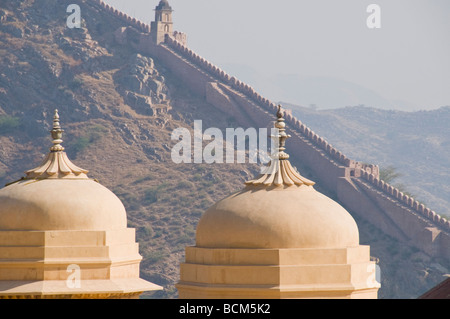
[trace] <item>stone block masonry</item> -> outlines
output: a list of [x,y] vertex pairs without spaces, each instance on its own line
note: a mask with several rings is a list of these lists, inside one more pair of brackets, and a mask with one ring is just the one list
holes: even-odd
[[[389,235],[418,248],[430,256],[450,259],[450,222],[422,204],[407,196],[394,187],[379,179],[379,169],[377,165],[368,165],[350,159],[289,113],[285,115],[287,130],[292,137],[287,143],[291,155],[296,158],[314,174],[316,182],[330,193],[335,195],[339,202],[347,209],[368,221]],[[125,22],[127,26],[115,32],[116,41],[120,44],[126,44],[126,32],[129,27],[139,31],[139,42],[132,44],[138,52],[155,57],[192,91],[206,99],[211,105],[232,116],[244,127],[269,127],[277,110],[277,105],[262,96],[253,88],[222,70],[187,47],[184,36],[179,33],[175,36],[166,36],[164,43],[156,45],[150,35],[150,26],[128,16],[105,4],[100,0],[91,0],[103,9]]]

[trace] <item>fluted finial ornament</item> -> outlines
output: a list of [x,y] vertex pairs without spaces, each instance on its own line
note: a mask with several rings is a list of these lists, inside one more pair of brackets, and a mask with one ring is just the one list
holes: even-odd
[[275,126],[277,134],[276,135],[272,135],[271,138],[275,139],[277,151],[274,155],[275,158],[281,160],[289,159],[289,155],[288,154],[284,152],[285,148],[285,143],[286,139],[291,137],[290,135],[286,134],[285,123],[281,109],[281,105],[278,105],[277,118],[277,120],[274,126]]
[[46,157],[40,166],[25,172],[26,176],[25,179],[36,179],[59,178],[74,178],[78,179],[81,178],[88,179],[87,175],[88,171],[77,166],[70,161],[61,144],[63,142],[62,137],[63,130],[61,127],[57,108],[54,113],[53,122],[53,129],[50,131],[53,145],[50,149],[50,153]]
[[63,142],[62,138],[62,134],[64,131],[61,127],[59,121],[59,116],[58,111],[59,110],[55,109],[53,120],[53,128],[50,132],[53,139],[52,144],[53,142],[53,146],[49,149],[53,152],[60,151],[64,151],[64,146],[63,148],[60,144]]
[[245,185],[266,186],[282,186],[280,185],[291,186],[295,185],[299,186],[304,185],[311,186],[315,184],[315,182],[309,180],[300,175],[297,170],[293,167],[289,161],[289,155],[284,152],[286,139],[292,137],[286,133],[286,126],[281,109],[281,105],[278,105],[277,118],[275,124],[276,134],[270,136],[275,142],[275,152],[271,155],[271,160],[269,164],[262,173],[258,179],[247,181]]

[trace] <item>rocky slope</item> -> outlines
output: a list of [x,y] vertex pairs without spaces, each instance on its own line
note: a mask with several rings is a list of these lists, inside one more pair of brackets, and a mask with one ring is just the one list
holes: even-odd
[[[175,142],[170,137],[174,129],[180,127],[192,128],[194,119],[203,119],[203,127],[216,127],[223,130],[236,124],[235,120],[212,107],[201,98],[193,94],[154,57],[141,55],[127,47],[118,45],[114,42],[112,33],[123,24],[112,16],[100,11],[88,1],[74,1],[82,5],[82,29],[70,29],[66,27],[66,7],[71,1],[42,0],[0,1],[0,185],[23,177],[23,171],[35,167],[50,148],[49,132],[53,110],[58,108],[65,132],[63,145],[76,165],[90,170],[89,176],[95,178],[118,195],[127,207],[130,228],[135,226],[143,260],[141,264],[142,277],[164,286],[165,290],[153,297],[173,298],[177,295],[174,285],[178,279],[179,263],[184,257],[184,247],[195,243],[195,227],[203,211],[214,202],[242,187],[243,181],[258,174],[258,166],[248,164],[175,164],[171,159],[171,149]],[[434,260],[386,236],[371,225],[359,221],[362,243],[371,245],[372,255],[380,259],[382,287],[379,296],[383,298],[414,298],[444,279],[443,275],[450,271],[442,260]]]

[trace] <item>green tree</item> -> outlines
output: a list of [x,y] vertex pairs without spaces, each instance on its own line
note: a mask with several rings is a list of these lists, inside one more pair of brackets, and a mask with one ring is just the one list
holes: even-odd
[[84,151],[88,146],[96,142],[102,138],[108,131],[104,126],[97,124],[95,125],[91,125],[87,127],[86,131],[83,135],[76,138],[70,143],[69,143],[72,156],[76,157],[77,154]]
[[379,177],[382,180],[387,183],[392,185],[407,196],[415,198],[415,195],[411,194],[406,188],[404,184],[398,183],[393,184],[394,181],[398,178],[402,176],[403,176],[403,174],[398,172],[396,167],[395,167],[391,165],[384,168],[380,168]]
[[6,115],[4,116],[0,116],[0,135],[3,135],[8,134],[14,131],[20,126],[20,122],[19,118],[11,116]]
[[403,175],[396,170],[398,169],[391,165],[384,168],[380,168],[379,177],[379,178],[385,182],[390,184],[396,179],[402,176]]

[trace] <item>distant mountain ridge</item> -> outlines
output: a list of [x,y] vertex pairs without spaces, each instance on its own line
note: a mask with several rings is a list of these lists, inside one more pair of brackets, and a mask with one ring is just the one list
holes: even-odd
[[321,76],[301,76],[297,74],[277,74],[271,77],[265,76],[258,71],[248,66],[232,64],[225,64],[224,68],[244,81],[250,84],[263,94],[273,100],[282,99],[290,104],[297,105],[312,106],[322,110],[329,109],[343,108],[349,106],[355,106],[362,105],[387,110],[412,111],[417,111],[421,109],[421,106],[410,102],[397,100],[391,100],[383,96],[376,91],[358,84],[336,78]]

